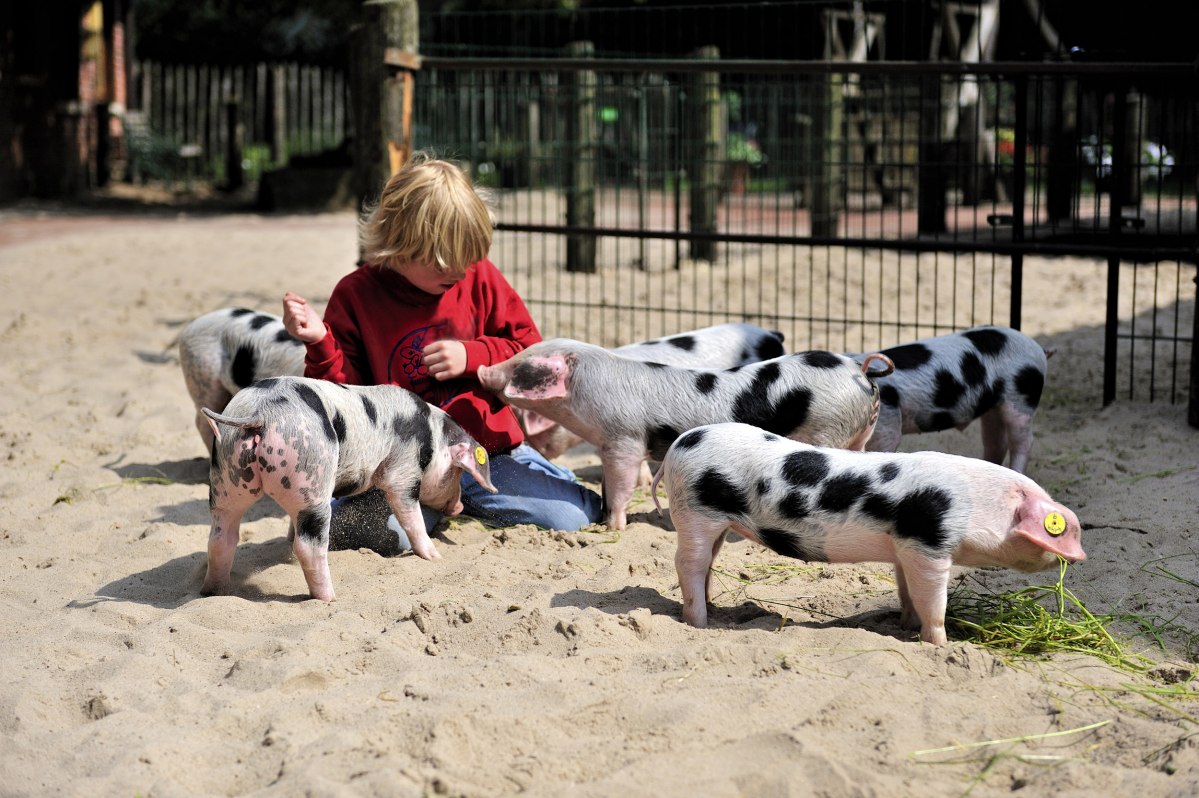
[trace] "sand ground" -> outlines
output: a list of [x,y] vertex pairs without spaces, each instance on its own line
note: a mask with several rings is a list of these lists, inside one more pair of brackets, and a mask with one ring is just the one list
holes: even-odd
[[[441,534],[437,563],[352,549],[330,555],[338,601],[312,602],[284,537],[288,521],[269,500],[256,505],[244,523],[232,595],[200,598],[208,525],[206,465],[172,344],[182,324],[207,310],[239,304],[278,313],[285,288],[322,301],[356,256],[352,214],[118,216],[18,209],[0,212],[0,331],[8,377],[0,401],[0,619],[4,666],[0,687],[0,795],[564,795],[727,796],[1086,795],[1189,796],[1199,793],[1199,694],[1189,687],[1199,649],[1199,432],[1185,424],[1185,404],[1098,401],[1104,275],[1094,263],[1032,260],[1026,264],[1026,331],[1055,349],[1029,474],[1082,517],[1087,560],[1067,570],[1066,585],[1094,612],[1152,619],[1162,632],[1162,646],[1124,619],[1109,628],[1157,664],[1146,676],[1123,672],[1085,655],[1016,660],[963,641],[932,648],[899,628],[896,589],[889,566],[797,564],[742,541],[723,548],[712,629],[682,625],[673,561],[674,535],[643,494],[626,531],[567,534],[455,521]],[[984,592],[1052,582],[1057,576],[963,570],[966,585]],[[982,448],[974,428],[906,439],[904,448],[937,448],[975,456]],[[598,458],[586,445],[567,454],[583,480],[599,480]]]

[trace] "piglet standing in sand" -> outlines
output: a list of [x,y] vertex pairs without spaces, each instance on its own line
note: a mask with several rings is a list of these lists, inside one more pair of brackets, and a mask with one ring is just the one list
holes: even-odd
[[1044,350],[1035,340],[1011,328],[984,326],[888,348],[882,351],[895,363],[895,372],[879,381],[881,406],[879,418],[866,450],[892,452],[898,449],[902,435],[956,428],[962,431],[977,418],[981,427],[984,460],[1002,464],[1010,449],[1009,468],[1022,474],[1026,468],[1033,441],[1032,423],[1044,389],[1047,359],[1052,352]]
[[[747,323],[732,322],[720,324],[621,346],[609,350],[614,354],[636,360],[686,368],[727,369],[785,355],[783,333]],[[571,448],[581,443],[583,439],[560,424],[532,410],[514,407],[529,444],[548,459],[555,459]],[[651,480],[647,464],[641,469],[638,484],[647,488]]]
[[440,557],[427,533],[419,505],[423,503],[451,517],[462,512],[460,474],[465,470],[492,493],[489,459],[485,450],[445,413],[398,386],[349,386],[295,376],[265,379],[237,393],[221,415],[205,408],[215,439],[210,468],[210,507],[212,519],[207,570],[201,593],[209,595],[227,588],[239,534],[241,517],[265,494],[273,498],[290,517],[289,537],[313,598],[331,602],[335,597],[327,560],[332,498],[353,495],[375,486],[382,490],[417,555],[426,560]]
[[778,553],[812,562],[894,562],[904,628],[921,630],[921,639],[935,645],[946,644],[945,614],[951,566],[1002,566],[1034,572],[1056,566],[1059,556],[1072,562],[1084,559],[1079,521],[1073,511],[1058,503],[1031,479],[1001,466],[971,458],[935,452],[895,453],[852,452],[809,446],[744,424],[726,423],[699,427],[681,435],[669,449],[653,484],[662,479],[668,493],[671,519],[678,535],[675,563],[683,599],[683,619],[692,626],[706,627],[712,565],[729,529]]
[[726,370],[676,368],[622,357],[600,347],[569,339],[541,341],[502,363],[477,369],[482,384],[516,407],[532,409],[571,430],[600,450],[607,526],[617,530],[626,528],[626,511],[644,458],[660,459],[679,434],[699,425],[728,421],[748,422],[782,435],[827,446],[862,449],[871,435],[880,403],[874,379],[891,371],[890,361],[879,355],[866,356],[860,363],[848,357],[824,351],[806,351]]

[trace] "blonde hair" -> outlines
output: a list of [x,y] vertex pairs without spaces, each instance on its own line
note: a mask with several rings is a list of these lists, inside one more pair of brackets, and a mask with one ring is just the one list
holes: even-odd
[[402,264],[413,262],[429,265],[441,273],[464,274],[470,265],[485,258],[491,247],[494,218],[485,198],[474,186],[466,173],[454,164],[423,151],[415,153],[387,182],[377,203],[365,211],[359,227],[359,241],[364,261],[395,269]]

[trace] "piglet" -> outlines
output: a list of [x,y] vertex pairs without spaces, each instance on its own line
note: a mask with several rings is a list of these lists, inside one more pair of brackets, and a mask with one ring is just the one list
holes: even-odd
[[[782,435],[827,446],[862,449],[869,438],[878,412],[878,391],[873,379],[890,371],[890,362],[880,355],[867,356],[861,364],[846,356],[823,351],[802,352],[727,370],[687,369],[624,358],[600,347],[569,339],[556,339],[535,344],[497,366],[478,368],[480,382],[514,406],[534,410],[566,427],[600,449],[607,526],[622,530],[640,466],[647,456],[659,461],[679,434],[698,425],[743,420]],[[870,369],[876,359],[884,364],[882,368]]]
[[[783,356],[784,333],[765,329],[749,323],[725,323],[616,347],[610,351],[616,354],[638,360],[688,368],[724,369]],[[553,459],[582,442],[582,438],[533,410],[514,408],[530,445],[548,459]],[[637,484],[648,487],[650,480],[648,466],[644,466]]]
[[1052,569],[1061,557],[1072,562],[1084,559],[1079,521],[1074,512],[1055,501],[1031,479],[994,463],[943,453],[882,453],[852,452],[811,446],[744,424],[726,423],[699,427],[681,435],[669,449],[654,481],[654,490],[661,479],[669,498],[671,520],[678,534],[675,563],[683,600],[683,619],[692,626],[706,627],[712,565],[728,528],[778,553],[813,562],[894,562],[904,628],[921,628],[921,639],[938,646],[946,643],[945,614],[951,566],[1004,566],[1024,571]]
[[784,354],[784,336],[782,332],[770,330],[747,323],[724,323],[707,327],[616,347],[611,351],[622,356],[669,365],[692,368],[728,368],[778,357]]
[[211,453],[213,437],[208,421],[202,411],[205,406],[220,413],[235,394],[258,380],[270,377],[304,375],[305,346],[287,332],[280,317],[243,308],[223,308],[199,316],[184,327],[178,339],[180,361],[186,386],[195,408],[195,424],[207,452]]
[[465,470],[489,491],[496,491],[490,480],[490,465],[486,451],[445,413],[398,386],[350,386],[297,377],[263,379],[236,394],[221,414],[204,407],[215,441],[210,467],[210,506],[212,521],[208,549],[208,566],[201,593],[212,594],[227,588],[243,514],[265,494],[273,498],[290,517],[289,537],[313,598],[331,602],[335,597],[327,559],[332,498],[353,495],[374,487],[381,489],[417,555],[429,560],[440,557],[427,533],[420,508],[421,502],[450,516],[461,513],[460,474]]
[[980,419],[984,460],[1002,464],[1010,449],[1009,468],[1024,473],[1032,446],[1032,425],[1045,383],[1047,357],[1052,353],[1027,336],[1009,327],[985,326],[905,344],[882,350],[895,364],[895,372],[879,381],[882,408],[867,451],[895,452],[903,435],[952,428],[963,430],[975,419]]

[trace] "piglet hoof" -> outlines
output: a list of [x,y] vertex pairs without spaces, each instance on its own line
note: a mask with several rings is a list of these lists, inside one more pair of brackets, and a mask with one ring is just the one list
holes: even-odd
[[422,559],[429,560],[434,560],[441,559],[441,555],[433,543],[430,540],[427,545],[420,545],[414,546],[413,550],[416,555]]
[[946,645],[948,641],[945,629],[943,625],[934,626],[930,626],[922,630],[921,635],[921,640],[932,645],[939,647]]
[[900,627],[905,630],[910,631],[915,631],[921,629],[922,625],[921,621],[916,612],[909,608],[902,608],[900,615]]
[[621,531],[625,529],[627,523],[626,514],[623,512],[614,512],[609,514],[604,524],[610,529],[616,531]]

